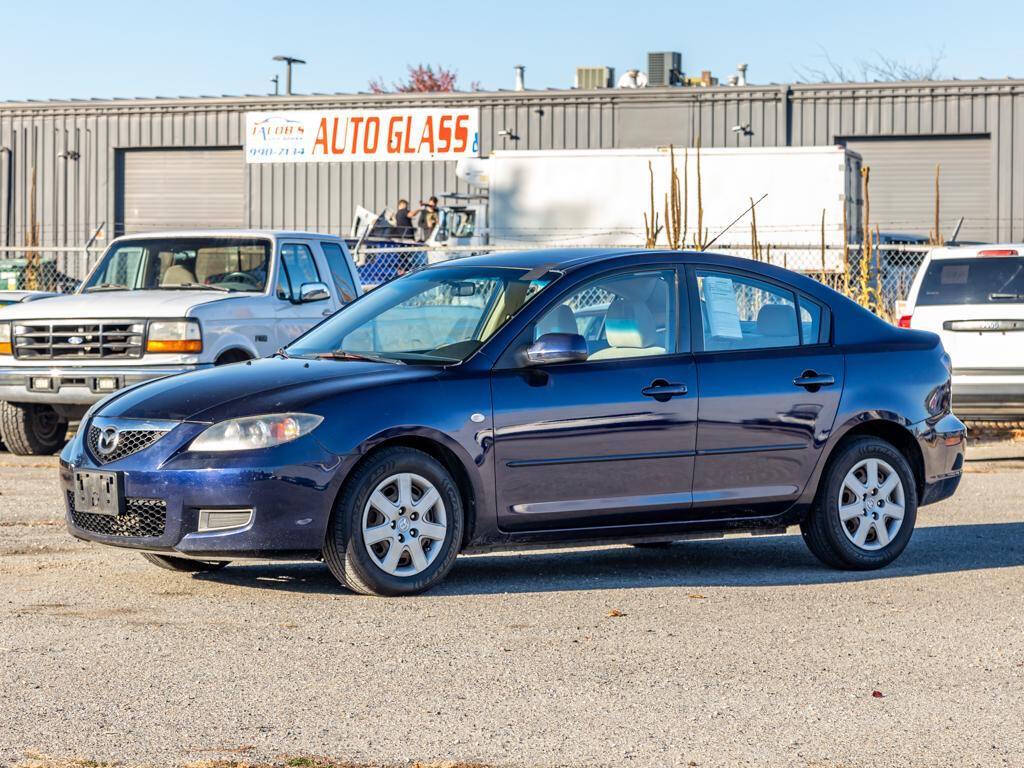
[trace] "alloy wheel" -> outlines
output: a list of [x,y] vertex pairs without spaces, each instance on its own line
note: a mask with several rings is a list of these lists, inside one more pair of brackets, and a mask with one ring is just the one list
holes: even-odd
[[415,473],[398,473],[388,477],[378,484],[365,504],[362,516],[362,532],[365,548],[375,564],[386,573],[400,577],[408,577],[420,574],[430,566],[441,552],[448,528],[446,510],[440,493],[429,480]]
[[902,526],[905,510],[905,496],[903,484],[897,471],[883,459],[869,458],[856,463],[846,475],[841,486],[838,507],[838,513],[842,527],[848,539],[858,548],[869,551],[877,551],[888,545],[895,537]]

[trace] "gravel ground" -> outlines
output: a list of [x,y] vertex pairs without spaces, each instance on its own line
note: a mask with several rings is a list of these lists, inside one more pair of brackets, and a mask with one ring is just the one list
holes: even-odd
[[0,764],[49,765],[73,758],[141,765],[302,760],[309,754],[377,764],[463,760],[491,765],[770,766],[1024,766],[1024,503],[1021,448],[979,450],[955,499],[922,510],[913,541],[895,566],[870,574],[838,573],[819,566],[796,535],[681,543],[657,552],[618,547],[464,557],[441,588],[415,599],[373,599],[341,592],[321,564],[247,564],[196,577],[159,570],[132,553],[81,543],[65,534],[53,459],[0,459]]

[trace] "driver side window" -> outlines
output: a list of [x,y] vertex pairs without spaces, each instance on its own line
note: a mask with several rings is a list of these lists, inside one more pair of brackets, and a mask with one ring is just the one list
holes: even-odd
[[286,243],[281,245],[280,254],[281,265],[279,270],[276,290],[279,298],[287,300],[298,300],[301,284],[321,281],[312,253],[307,245],[299,243]]
[[569,333],[582,335],[588,344],[588,361],[631,358],[671,354],[675,353],[678,310],[675,269],[645,270],[604,276],[588,283],[573,292],[545,313],[534,325],[533,339],[552,333]]

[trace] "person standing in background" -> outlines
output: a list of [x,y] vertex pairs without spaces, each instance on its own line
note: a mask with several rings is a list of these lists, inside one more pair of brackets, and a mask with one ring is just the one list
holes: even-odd
[[431,196],[426,203],[421,202],[421,206],[409,215],[417,221],[417,239],[421,241],[426,241],[430,236],[438,222],[438,200],[436,196]]
[[404,199],[399,199],[397,206],[394,225],[395,227],[395,235],[398,237],[412,237],[414,233],[414,227],[412,218],[410,215],[408,200]]

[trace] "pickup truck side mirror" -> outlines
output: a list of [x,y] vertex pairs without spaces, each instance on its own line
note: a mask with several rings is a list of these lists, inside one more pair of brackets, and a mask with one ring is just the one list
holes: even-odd
[[549,333],[543,335],[525,350],[525,359],[526,365],[532,366],[571,362],[580,362],[588,360],[589,352],[586,340],[582,335],[569,333]]
[[330,298],[330,294],[328,286],[322,282],[311,282],[300,285],[298,303],[306,303],[326,300]]

